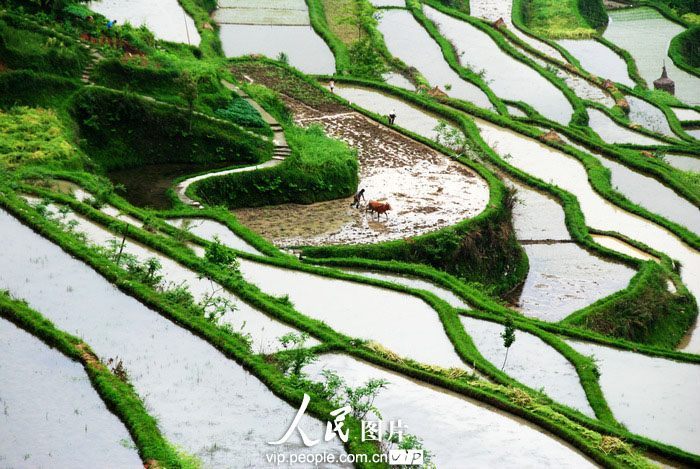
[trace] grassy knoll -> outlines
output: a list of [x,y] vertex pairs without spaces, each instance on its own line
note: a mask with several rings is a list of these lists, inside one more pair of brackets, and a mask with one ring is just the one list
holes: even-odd
[[601,0],[522,0],[522,13],[525,24],[536,34],[551,38],[582,38],[593,37],[596,33],[596,28],[607,25],[607,16]]
[[356,191],[358,180],[358,165],[356,151],[340,141],[327,137],[320,126],[312,126],[307,129],[289,127],[286,132],[286,137],[293,154],[281,164],[271,168],[254,171],[237,173],[205,179],[195,184],[192,189],[195,196],[210,205],[225,205],[230,208],[250,207],[288,203],[300,203],[307,204],[350,196]]
[[669,55],[677,66],[700,77],[700,25],[689,29],[675,37],[671,42],[669,49]]
[[270,142],[254,135],[235,125],[190,113],[182,109],[154,102],[137,96],[97,87],[91,87],[80,90],[75,96],[72,105],[72,114],[79,126],[83,147],[93,160],[105,170],[128,168],[146,164],[167,163],[209,163],[214,162],[255,163],[269,156],[272,146]]

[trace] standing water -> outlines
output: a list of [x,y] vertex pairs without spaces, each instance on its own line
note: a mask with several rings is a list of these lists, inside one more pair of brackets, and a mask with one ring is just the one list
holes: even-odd
[[[631,214],[604,199],[591,187],[586,170],[578,160],[539,142],[480,119],[475,120],[485,141],[501,155],[510,155],[508,163],[542,180],[556,185],[577,197],[588,226],[604,231],[615,231],[641,242],[682,262],[681,275],[685,284],[696,297],[700,297],[700,255],[674,235],[650,221]],[[684,351],[700,353],[700,334],[694,334]]]
[[0,319],[0,466],[7,467],[107,467],[139,468],[143,466],[130,435],[116,416],[110,412],[92,387],[83,367],[4,319]]
[[[4,212],[0,211],[0,232],[4,236],[0,248],[0,257],[13,269],[0,272],[0,288],[9,290],[12,295],[25,300],[60,329],[83,338],[102,360],[119,357],[123,362],[134,388],[158,422],[166,438],[186,451],[199,457],[207,466],[248,467],[269,467],[264,456],[271,450],[267,442],[276,441],[284,434],[297,410],[274,395],[256,378],[205,341],[171,322],[119,290],[86,265],[72,258],[58,247],[35,233]],[[315,439],[324,432],[321,422],[305,416],[301,424]],[[284,445],[276,447],[284,452],[309,452],[296,435]],[[313,448],[333,452],[338,458],[343,449],[335,441]]]
[[560,90],[532,68],[510,56],[493,41],[489,35],[468,23],[442,13],[430,7],[424,6],[425,13],[438,27],[441,33],[456,47],[460,62],[465,67],[477,73],[484,72],[484,79],[500,98],[515,101],[523,101],[530,105],[548,119],[567,125],[573,111],[571,105]]
[[543,389],[545,394],[562,404],[572,407],[587,415],[595,418],[595,414],[589,404],[575,368],[568,360],[552,347],[534,335],[518,330],[515,333],[516,340],[508,350],[507,358],[501,335],[505,329],[503,325],[483,320],[462,316],[461,321],[465,330],[471,337],[480,353],[496,367],[502,367],[506,374],[535,390]]
[[492,105],[485,93],[475,85],[464,80],[453,70],[445,60],[439,46],[407,10],[388,10],[383,12],[378,28],[384,36],[387,47],[394,56],[399,58],[409,65],[417,68],[425,77],[432,86],[437,86],[451,97],[469,101],[483,108],[491,109]]
[[[406,432],[422,439],[425,449],[434,456],[433,462],[440,468],[481,467],[566,467],[570,468],[593,467],[584,457],[560,441],[532,427],[526,422],[459,395],[428,386],[343,355],[324,355],[315,363],[305,368],[313,380],[321,381],[321,370],[333,370],[352,387],[362,386],[368,379],[382,379],[388,381],[386,388],[379,391],[374,404],[381,414],[386,430],[393,420],[396,424],[400,420]],[[376,416],[368,414],[367,420],[376,420]]]
[[277,296],[288,295],[296,310],[312,318],[323,321],[336,330],[351,337],[373,340],[401,356],[413,359],[421,363],[447,368],[451,367],[466,368],[446,334],[436,312],[426,303],[414,296],[355,282],[334,279],[281,268],[241,259],[241,273],[246,280],[257,285],[266,293]]
[[109,20],[117,20],[119,24],[130,23],[133,27],[145,26],[153,32],[157,39],[188,44],[195,46],[199,45],[201,39],[193,20],[183,9],[177,0],[97,0],[89,3],[89,8],[103,15]]
[[651,89],[652,82],[661,76],[662,67],[665,63],[669,76],[675,83],[675,96],[687,104],[696,105],[700,104],[700,79],[676,67],[673,62],[667,54],[670,42],[675,36],[684,31],[683,27],[667,19],[654,9],[647,7],[614,10],[609,12],[610,21],[604,34],[605,38],[628,51],[635,61],[640,73]]
[[678,447],[691,453],[700,454],[700,408],[697,404],[697,397],[700,392],[700,366],[696,364],[682,363],[660,358],[654,358],[635,353],[587,343],[568,341],[570,345],[580,353],[594,357],[600,372],[600,384],[606,399],[617,420],[623,424],[631,431]]

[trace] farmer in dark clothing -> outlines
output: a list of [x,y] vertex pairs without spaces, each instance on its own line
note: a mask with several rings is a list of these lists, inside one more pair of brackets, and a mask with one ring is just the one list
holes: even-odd
[[365,190],[364,188],[363,188],[354,195],[353,202],[350,206],[352,207],[359,208],[360,204],[360,200],[365,200],[364,194]]
[[389,123],[393,125],[395,121],[396,117],[396,113],[395,110],[392,109],[392,110],[388,116],[389,122]]

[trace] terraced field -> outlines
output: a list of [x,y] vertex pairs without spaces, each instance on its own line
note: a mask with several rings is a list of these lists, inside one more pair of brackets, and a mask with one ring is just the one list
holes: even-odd
[[[339,0],[124,2],[9,2],[0,12],[0,467],[230,468],[237,467],[387,467],[404,457],[401,467],[696,467],[700,465],[700,333],[697,320],[700,291],[700,117],[698,72],[674,38],[690,29],[696,15],[682,2],[653,1],[607,12],[600,0],[556,3],[545,0]],[[663,66],[675,84],[675,94],[653,88]]]

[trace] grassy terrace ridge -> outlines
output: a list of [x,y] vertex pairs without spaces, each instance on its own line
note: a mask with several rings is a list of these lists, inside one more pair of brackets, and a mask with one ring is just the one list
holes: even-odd
[[[647,464],[624,443],[619,452],[603,453],[599,447],[603,441],[599,432],[622,436],[628,441],[652,448],[659,453],[693,462],[693,456],[673,448],[624,432],[618,426],[599,423],[559,405],[545,405],[535,394],[519,385],[481,357],[462,328],[452,308],[431,294],[382,282],[363,279],[364,283],[375,284],[418,295],[435,308],[460,356],[504,384],[475,383],[459,378],[450,378],[448,371],[420,365],[407,360],[396,362],[391,356],[364,346],[332,331],[323,324],[287,310],[277,301],[266,300],[255,287],[251,287],[221,270],[194,257],[189,250],[163,238],[141,230],[131,230],[132,238],[163,253],[189,268],[193,268],[225,286],[245,301],[267,313],[313,335],[327,343],[326,351],[342,352],[383,367],[482,401],[530,420],[573,444],[599,463],[613,467],[642,467]],[[188,317],[154,295],[150,289],[137,285],[132,281],[121,281],[118,269],[95,257],[94,252],[87,250],[87,255],[81,254],[84,247],[59,230],[50,222],[24,211],[14,201],[2,201],[4,206],[46,236],[58,243],[66,250],[91,265],[123,290],[177,323],[200,335],[261,379],[277,394],[288,400],[293,399],[289,391],[280,380],[272,377],[277,373],[272,366],[265,366],[254,357],[241,357],[239,347],[231,343],[236,337],[215,333],[211,324],[198,318]],[[56,201],[67,205],[100,224],[113,226],[115,220],[67,196],[52,195]],[[352,278],[349,274],[341,275],[299,265],[297,268],[323,275]],[[513,392],[511,386],[519,387],[533,398],[522,405],[518,393]],[[285,265],[283,261],[258,257],[259,262]],[[287,258],[287,269],[292,258]],[[44,190],[37,194],[48,195]],[[585,430],[583,425],[595,430]]]
[[54,348],[70,359],[81,364],[85,370],[93,387],[111,412],[115,414],[124,424],[135,443],[139,454],[145,464],[152,466],[156,464],[164,468],[198,468],[200,462],[178,450],[163,437],[154,418],[148,414],[143,403],[130,384],[124,382],[111,372],[82,340],[58,329],[40,314],[27,306],[24,302],[12,299],[4,292],[0,291],[0,316],[44,342],[47,346]]
[[524,22],[535,34],[555,39],[566,38],[590,38],[597,34],[596,29],[607,25],[608,18],[602,0],[523,0],[521,4]]

